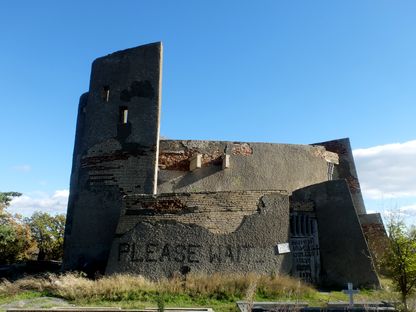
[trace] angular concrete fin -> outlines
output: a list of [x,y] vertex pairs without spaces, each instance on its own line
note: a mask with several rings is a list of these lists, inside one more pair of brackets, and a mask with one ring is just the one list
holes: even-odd
[[334,140],[318,143],[312,144],[313,145],[319,145],[325,147],[327,151],[333,152],[339,154],[339,165],[335,165],[334,175],[334,179],[344,179],[347,181],[352,197],[357,214],[365,214],[366,211],[362,195],[355,164],[350,142],[349,138],[344,138],[340,139]]
[[344,287],[348,282],[352,282],[354,286],[361,287],[365,286],[376,287],[380,287],[380,283],[371,258],[368,246],[363,233],[351,196],[347,182],[344,180],[334,180],[317,184],[295,191],[292,196],[299,201],[311,201],[314,203],[318,226],[319,241],[321,260],[321,277],[322,285],[326,287]]

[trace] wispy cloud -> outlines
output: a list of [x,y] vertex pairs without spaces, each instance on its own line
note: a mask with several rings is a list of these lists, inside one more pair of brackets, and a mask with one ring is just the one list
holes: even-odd
[[414,205],[408,206],[404,206],[400,208],[392,210],[387,210],[381,211],[381,213],[383,217],[383,219],[387,221],[392,218],[397,218],[401,219],[407,223],[410,224],[414,224],[414,220],[416,216],[416,204]]
[[416,196],[416,140],[405,142],[377,146],[364,149],[357,149],[353,151],[362,190],[364,197],[372,199],[400,198],[405,197],[412,197]]
[[9,212],[18,213],[26,217],[31,216],[33,212],[37,211],[46,212],[52,214],[57,214],[66,213],[69,191],[70,190],[56,190],[53,194],[49,194],[42,192],[35,192],[27,194],[23,194],[22,196],[14,198],[11,202],[10,207],[8,208]]
[[31,167],[30,165],[26,164],[20,164],[22,165],[17,165],[12,167],[12,171],[13,170],[17,172],[21,172],[23,173],[30,172],[32,168]]

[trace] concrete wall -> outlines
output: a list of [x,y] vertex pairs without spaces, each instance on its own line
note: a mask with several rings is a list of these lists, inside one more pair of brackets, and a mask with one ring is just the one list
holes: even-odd
[[[317,146],[261,143],[228,142],[208,141],[183,141],[161,140],[160,145],[158,187],[158,193],[182,192],[219,191],[264,190],[286,190],[290,192],[302,187],[328,180],[328,162],[337,162],[337,155],[329,153],[322,147]],[[193,171],[189,171],[190,158],[198,153],[202,155],[202,167]],[[222,157],[225,153],[230,155],[230,168],[222,169]]]
[[[71,178],[70,193],[65,234],[64,260],[63,269],[80,269],[87,271],[104,270],[120,213],[122,195],[130,193],[154,193],[156,189],[160,104],[162,47],[160,42],[114,53],[93,61],[89,92],[81,98],[79,108]],[[125,123],[122,119],[122,110],[128,110],[128,117]]]
[[347,182],[351,193],[355,208],[358,214],[366,214],[366,211],[362,195],[359,181],[358,176],[356,169],[351,147],[350,142],[348,138],[341,139],[324,142],[313,144],[325,147],[329,151],[338,154],[339,158],[339,165],[334,167],[334,172],[333,179],[345,179]]
[[[201,272],[205,273],[228,272],[290,273],[291,254],[278,254],[277,244],[289,242],[289,207],[288,196],[277,193],[245,192],[231,192],[211,193],[207,192],[197,194],[165,194],[153,196],[127,196],[124,202],[125,206],[112,247],[106,272],[111,273],[130,272],[140,274],[152,278],[171,276],[177,272]],[[223,218],[231,223],[223,222],[218,224],[212,229],[205,228],[209,215],[216,220]],[[233,224],[233,218],[239,221],[239,225]]]
[[[116,235],[124,233],[131,229],[140,221],[149,221],[174,220],[182,223],[199,225],[216,234],[224,234],[233,232],[239,227],[244,217],[258,212],[262,204],[261,198],[264,194],[273,193],[279,193],[276,191],[239,191],[235,192],[210,192],[188,193],[173,193],[153,195],[153,196],[139,194],[127,196],[123,199],[124,206],[126,210],[120,220],[118,227],[116,231]],[[287,195],[284,191],[279,194]]]
[[321,284],[328,287],[344,287],[348,282],[352,282],[356,287],[379,287],[380,285],[360,223],[356,212],[354,206],[347,182],[344,180],[334,180],[314,185],[298,190],[292,194],[292,200],[298,202],[313,203],[318,223],[318,229],[321,263]]

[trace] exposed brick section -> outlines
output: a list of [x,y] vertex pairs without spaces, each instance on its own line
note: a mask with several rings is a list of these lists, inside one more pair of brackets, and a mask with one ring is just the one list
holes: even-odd
[[353,161],[352,155],[345,144],[345,140],[336,140],[332,141],[324,142],[317,144],[324,146],[327,151],[333,152],[338,154],[340,159],[340,165],[338,169],[340,177],[346,179],[349,187],[352,194],[360,194],[361,192],[360,186],[358,178],[354,176],[355,172],[355,165],[352,173],[350,161],[354,162]]
[[205,167],[212,165],[216,165],[218,166],[222,164],[222,155],[224,154],[218,151],[213,152],[215,153],[209,154],[202,154],[202,166]]
[[186,171],[189,170],[189,157],[190,159],[189,153],[185,152],[186,151],[183,151],[179,152],[168,152],[160,153],[159,156],[159,167],[163,169],[170,170]]
[[346,178],[347,182],[347,183],[350,189],[351,193],[359,193],[361,192],[360,187],[359,181],[356,177],[352,176],[349,176]]
[[208,192],[167,194],[151,195],[130,195],[123,198],[123,205],[126,210],[126,216],[122,216],[117,231],[118,235],[124,233],[135,225],[139,221],[143,221],[156,222],[164,220],[172,220],[187,224],[194,224],[199,225],[214,233],[229,233],[235,231],[241,223],[244,217],[258,212],[259,205],[263,205],[261,198],[264,194],[276,193],[283,194],[287,193],[283,191],[242,191],[238,192]]
[[340,141],[336,140],[332,141],[331,141],[320,143],[318,144],[325,147],[327,151],[333,152],[338,154],[339,155],[346,155],[348,154],[348,150],[345,147]]
[[81,161],[81,166],[82,168],[95,166],[99,164],[105,163],[117,160],[125,160],[129,158],[129,157],[128,153],[119,153],[115,153],[110,155],[95,156],[87,157],[83,157]]
[[377,223],[370,223],[368,224],[362,224],[362,229],[368,244],[369,249],[371,253],[374,263],[376,267],[381,274],[386,272],[382,272],[383,268],[381,262],[387,249],[389,243],[387,235],[383,224]]
[[[195,149],[187,149],[182,151],[168,152],[161,152],[159,155],[159,168],[167,170],[188,171],[189,169],[190,158],[192,158],[196,154],[201,152]],[[205,167],[212,165],[222,165],[222,152],[218,151],[214,151],[213,153],[202,153],[202,166]]]
[[253,154],[253,150],[252,149],[248,143],[234,143],[232,149],[232,154],[235,155],[239,155],[248,156]]
[[[151,202],[141,202],[141,206],[145,209],[154,214],[176,214],[186,210],[187,207],[185,206],[184,202],[183,202],[177,198],[172,198],[174,199],[167,199],[159,200]],[[130,210],[133,211],[135,210]]]
[[92,191],[97,192],[104,190],[108,190],[112,187],[118,189],[121,194],[143,193],[143,183],[137,182],[137,177],[145,176],[149,166],[152,166],[152,159],[148,157],[141,157],[146,151],[145,149],[127,150],[120,150],[118,145],[113,143],[113,139],[102,143],[88,150],[87,154],[81,158],[81,170],[84,170],[88,176],[87,184]]

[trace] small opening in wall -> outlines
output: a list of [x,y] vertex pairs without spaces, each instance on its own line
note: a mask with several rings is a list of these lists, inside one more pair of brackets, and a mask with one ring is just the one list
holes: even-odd
[[127,124],[128,120],[128,111],[127,107],[120,107],[120,122],[123,124]]
[[102,97],[105,102],[108,102],[109,101],[110,87],[108,85],[104,85],[106,86],[103,86]]

